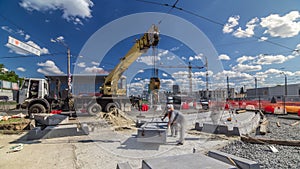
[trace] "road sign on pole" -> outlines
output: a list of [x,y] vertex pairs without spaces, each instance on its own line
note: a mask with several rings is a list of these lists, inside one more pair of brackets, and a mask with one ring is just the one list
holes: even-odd
[[21,41],[14,38],[10,36],[8,38],[8,44],[12,45],[13,46],[18,47],[18,48],[30,53],[34,54],[38,56],[40,56],[40,52],[41,53],[39,49],[32,46]]

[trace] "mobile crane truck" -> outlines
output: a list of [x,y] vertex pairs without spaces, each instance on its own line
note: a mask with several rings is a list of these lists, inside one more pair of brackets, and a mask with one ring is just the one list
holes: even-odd
[[[20,107],[28,110],[28,115],[31,116],[37,113],[49,113],[53,110],[70,111],[75,111],[79,106],[74,105],[80,102],[80,99],[88,99],[87,108],[88,113],[95,114],[104,111],[108,112],[115,108],[121,108],[121,105],[128,100],[126,89],[122,88],[118,89],[118,84],[123,74],[128,68],[138,57],[144,53],[146,53],[149,48],[157,46],[159,41],[159,31],[157,25],[152,25],[150,29],[139,39],[137,39],[133,46],[128,52],[120,61],[118,65],[108,74],[100,88],[100,95],[87,98],[78,97],[74,95],[66,90],[61,90],[65,92],[63,95],[57,91],[61,91],[60,86],[60,81],[58,79],[55,83],[55,90],[50,90],[49,80],[52,78],[43,79],[37,78],[26,78],[20,88],[18,95],[18,102]],[[54,91],[58,92],[57,94],[49,93]],[[51,82],[53,85],[53,80]]]

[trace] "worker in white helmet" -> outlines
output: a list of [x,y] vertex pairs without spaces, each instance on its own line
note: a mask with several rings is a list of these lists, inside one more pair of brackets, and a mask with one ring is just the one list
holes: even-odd
[[177,137],[178,133],[178,125],[177,123],[173,123],[173,125],[171,125],[171,119],[172,121],[171,116],[172,113],[169,112],[170,107],[171,108],[170,106],[174,106],[170,104],[170,105],[168,104],[166,108],[166,111],[163,118],[160,120],[164,121],[164,120],[167,116],[169,120],[168,125],[168,130],[169,128],[171,132],[171,136],[173,137]]
[[169,115],[170,119],[169,117],[169,121],[168,123],[171,127],[171,129],[174,124],[175,126],[180,128],[180,135],[179,140],[177,144],[178,145],[183,145],[184,141],[185,133],[186,121],[184,116],[180,111],[174,110],[174,106],[172,104],[168,104],[167,107]]

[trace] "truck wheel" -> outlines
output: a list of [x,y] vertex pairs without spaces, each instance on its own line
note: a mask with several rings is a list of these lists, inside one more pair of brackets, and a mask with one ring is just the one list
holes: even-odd
[[116,108],[120,108],[119,107],[117,103],[108,103],[105,108],[105,111],[108,112],[109,112]]
[[46,108],[41,104],[33,104],[33,105],[29,107],[28,112],[28,113],[31,117],[33,114],[43,113],[46,113]]
[[88,113],[91,115],[95,115],[101,112],[102,110],[101,104],[100,106],[98,103],[93,103],[89,105],[87,109]]

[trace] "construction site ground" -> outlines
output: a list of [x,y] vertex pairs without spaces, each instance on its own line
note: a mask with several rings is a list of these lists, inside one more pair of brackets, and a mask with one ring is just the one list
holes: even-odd
[[[184,145],[180,146],[175,145],[178,138],[172,137],[168,134],[167,140],[167,144],[159,144],[138,142],[136,138],[137,130],[132,124],[124,125],[123,123],[115,124],[110,124],[104,119],[100,115],[96,116],[91,116],[84,114],[78,114],[78,121],[81,123],[87,123],[89,127],[89,135],[72,136],[48,139],[28,140],[21,140],[28,132],[27,130],[20,134],[6,135],[0,135],[0,168],[8,169],[32,168],[30,169],[49,168],[77,168],[83,169],[100,168],[106,168],[104,169],[116,168],[118,163],[128,162],[132,168],[136,169],[141,168],[143,158],[147,159],[193,153],[197,153],[206,154],[208,151],[220,148],[235,140],[239,139],[239,137],[210,134],[194,130],[195,124],[197,120],[207,116],[207,112],[200,112],[196,110],[187,110],[183,112],[188,120],[188,125]],[[146,112],[136,111],[132,111],[125,114],[128,118],[134,121],[144,120],[151,121],[161,121],[162,111],[150,111]],[[11,147],[21,144],[24,147],[19,151],[11,151]]]

